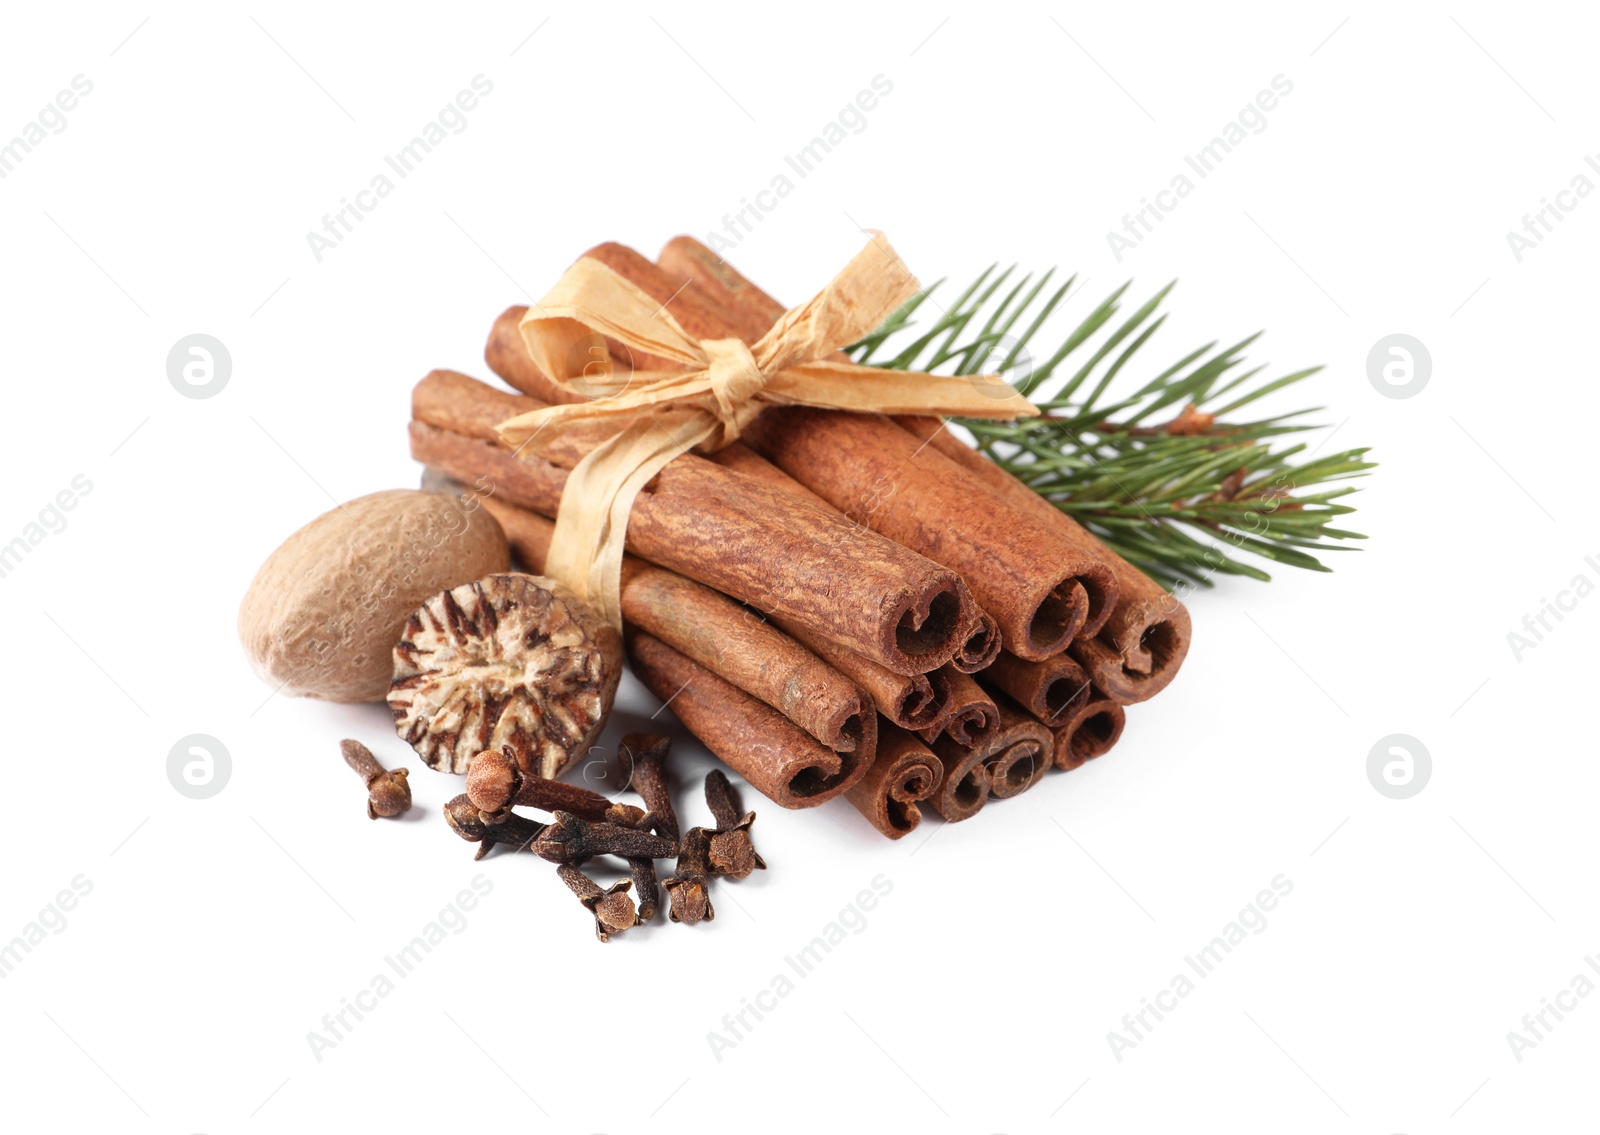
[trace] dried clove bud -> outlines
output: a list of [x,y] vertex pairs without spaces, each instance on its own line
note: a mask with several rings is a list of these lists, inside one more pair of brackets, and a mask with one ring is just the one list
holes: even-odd
[[455,797],[443,807],[448,824],[463,840],[480,843],[474,859],[482,859],[497,844],[509,844],[517,851],[528,850],[532,842],[544,829],[545,825],[511,812],[493,819],[484,815],[464,793]]
[[[653,921],[659,908],[660,894],[654,858],[647,856],[634,856],[627,859],[632,877],[638,910],[638,922],[645,923]],[[639,821],[623,825],[647,831],[650,822],[648,813],[644,813]]]
[[708,858],[713,874],[738,879],[746,878],[755,869],[766,869],[767,865],[753,846],[750,830],[756,815],[752,812],[741,816],[732,786],[723,772],[718,768],[707,775],[704,790],[707,803],[717,822],[717,828],[709,834]]
[[680,838],[679,827],[666,779],[665,760],[670,748],[669,738],[652,734],[630,734],[623,737],[620,747],[622,752],[631,756],[631,787],[645,801],[654,830],[677,845]]
[[370,750],[358,741],[347,739],[340,742],[340,749],[346,764],[361,776],[369,791],[367,812],[370,819],[396,817],[409,810],[412,804],[407,768],[386,771]]
[[484,751],[472,758],[467,777],[467,796],[478,809],[491,818],[505,814],[513,805],[529,806],[552,812],[563,811],[590,822],[605,822],[635,827],[646,815],[636,806],[615,802],[589,789],[522,772],[509,748],[498,751]]
[[708,881],[711,874],[708,856],[710,831],[697,827],[689,830],[682,839],[675,873],[662,884],[670,900],[669,918],[673,921],[691,925],[703,920],[714,920],[714,910],[709,898]]
[[557,869],[558,875],[585,907],[594,914],[596,936],[603,943],[608,941],[611,934],[620,933],[640,923],[633,900],[627,893],[631,880],[623,880],[604,890],[577,867],[570,864],[561,864]]
[[628,862],[632,876],[632,880],[638,893],[638,920],[641,924],[653,921],[659,909],[660,893],[654,861],[647,858],[630,858]]
[[597,854],[610,854],[625,858],[667,858],[673,851],[670,841],[640,829],[607,822],[589,824],[568,812],[557,810],[552,821],[531,845],[534,852],[550,862],[577,864]]

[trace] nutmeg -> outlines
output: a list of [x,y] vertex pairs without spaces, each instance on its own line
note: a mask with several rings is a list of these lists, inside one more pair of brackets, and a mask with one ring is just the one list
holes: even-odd
[[355,499],[319,517],[289,537],[261,566],[240,607],[237,629],[248,659],[262,680],[288,694],[344,703],[383,701],[392,679],[392,652],[411,613],[432,594],[506,568],[510,559],[507,539],[496,520],[471,497],[411,490],[388,490]]
[[398,732],[431,768],[465,774],[480,751],[508,752],[520,771],[553,780],[593,746],[611,709],[622,671],[622,636],[599,613],[553,579],[521,573],[496,573],[433,595],[410,616],[393,651],[393,679],[387,698]]

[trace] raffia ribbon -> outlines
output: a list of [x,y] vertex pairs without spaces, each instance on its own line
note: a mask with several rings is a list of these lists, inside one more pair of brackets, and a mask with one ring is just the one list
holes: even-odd
[[[709,454],[731,443],[767,405],[795,404],[849,411],[1010,419],[1040,413],[997,376],[943,376],[881,369],[829,358],[833,352],[868,335],[920,287],[881,233],[876,235],[814,299],[785,313],[754,345],[735,339],[696,340],[685,332],[663,305],[598,260],[579,259],[519,327],[534,361],[545,375],[591,400],[520,414],[498,426],[505,444],[542,453],[563,430],[579,423],[617,427],[572,469],[563,493],[545,570],[620,627],[620,573],[628,518],[637,494],[673,459],[692,450]],[[682,370],[649,372],[588,374],[593,353],[605,353],[602,338],[681,364]]]

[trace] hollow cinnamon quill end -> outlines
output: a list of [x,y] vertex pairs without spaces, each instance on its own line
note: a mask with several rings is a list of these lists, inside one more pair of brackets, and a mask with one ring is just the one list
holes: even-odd
[[1054,767],[1053,739],[1046,730],[1045,737],[1029,737],[1018,740],[1006,747],[987,763],[991,782],[991,794],[997,799],[1008,799],[1019,795],[1036,785],[1047,771]]
[[991,795],[992,783],[989,773],[983,762],[984,754],[981,749],[963,747],[947,736],[940,736],[933,743],[932,748],[940,763],[942,772],[938,788],[930,798],[930,803],[947,822],[958,822],[969,819],[982,809]]
[[1020,657],[1033,661],[1043,661],[1062,652],[1073,641],[1094,636],[1100,632],[1111,616],[1120,593],[1119,584],[1111,565],[1090,561],[1076,564],[1074,573],[1062,581],[1038,606],[1023,635],[1014,635],[1006,641],[1007,648]]
[[998,625],[993,617],[978,609],[976,623],[969,628],[962,646],[950,663],[965,674],[973,674],[987,669],[996,659],[1002,648],[1002,638]]
[[846,793],[846,798],[881,834],[891,839],[900,839],[917,827],[923,818],[919,803],[928,800],[938,788],[942,775],[942,765],[934,753],[913,734],[885,720],[879,723],[878,751],[873,765],[862,779]]
[[1096,639],[1083,638],[1071,644],[1070,653],[1085,669],[1094,683],[1106,696],[1124,705],[1145,701],[1165,689],[1176,676],[1189,650],[1193,630],[1187,609],[1175,598],[1161,591],[1161,597],[1122,605]]
[[926,742],[931,744],[942,735],[960,747],[970,749],[984,744],[1000,726],[1000,717],[993,698],[974,678],[957,670],[953,665],[941,670],[951,690],[946,716],[920,734]]
[[964,581],[954,572],[939,572],[935,577],[937,584],[911,597],[906,604],[882,644],[883,664],[895,672],[904,675],[922,674],[939,668],[951,660],[962,647],[968,629],[976,621],[977,609]]
[[[829,749],[778,712],[652,636],[635,630],[626,637],[635,675],[716,755],[760,792],[784,808],[811,808],[841,795],[865,775],[877,752],[877,716],[863,712],[861,738],[854,751],[842,754]],[[866,694],[861,692],[862,705],[871,704]]]
[[1040,600],[1023,628],[1011,628],[1004,636],[1006,648],[1020,657],[1032,661],[1043,661],[1059,653],[1080,634],[1088,621],[1090,606],[1089,592],[1076,577],[1068,577]]
[[830,749],[839,753],[853,753],[858,751],[864,739],[865,717],[874,711],[870,702],[857,701],[835,707],[831,717],[819,731],[817,739]]
[[1089,637],[1100,633],[1112,615],[1122,595],[1122,587],[1114,566],[1108,562],[1088,564],[1079,571],[1077,582],[1084,590],[1087,600],[1087,616],[1084,624],[1075,637]]
[[559,404],[581,400],[581,396],[568,390],[541,372],[528,351],[519,326],[529,310],[525,305],[513,305],[500,314],[493,323],[485,347],[484,358],[491,371],[513,388],[548,403]]
[[1078,709],[1056,730],[1053,757],[1055,767],[1064,771],[1078,768],[1090,760],[1103,755],[1116,745],[1122,734],[1125,724],[1125,710],[1121,704],[1097,694]]
[[881,711],[898,726],[915,733],[931,728],[937,730],[948,715],[951,693],[949,681],[941,668],[913,678],[918,679],[908,683],[903,696],[895,706],[881,706]]

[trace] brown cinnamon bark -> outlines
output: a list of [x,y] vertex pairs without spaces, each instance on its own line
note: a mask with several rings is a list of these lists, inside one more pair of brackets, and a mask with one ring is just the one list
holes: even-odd
[[[729,332],[713,330],[715,326],[731,323],[739,326],[742,316],[724,308],[688,275],[665,271],[629,247],[609,242],[590,249],[584,256],[601,261],[636,282],[648,278],[651,294],[664,301],[663,308],[691,335],[697,338],[727,337]],[[519,326],[529,309],[523,304],[508,308],[493,324],[485,350],[485,359],[492,371],[517,390],[551,403],[581,402],[583,396],[557,383],[540,372],[528,354]],[[593,353],[582,361],[579,371],[591,365],[628,370],[678,369],[679,363],[631,350],[615,341],[604,340],[584,349]],[[750,338],[760,337],[763,326]],[[610,354],[616,362],[608,362],[605,356]]]
[[1125,710],[1121,704],[1094,690],[1094,697],[1078,709],[1055,731],[1054,756],[1055,768],[1071,770],[1109,751],[1119,740],[1125,724]]
[[931,804],[947,822],[958,822],[970,818],[985,806],[992,791],[992,779],[984,763],[983,749],[964,747],[942,733],[933,741],[931,746],[941,765],[942,775],[938,788],[930,798]]
[[765,795],[784,808],[811,808],[844,793],[865,775],[876,757],[878,716],[866,714],[861,744],[851,753],[838,753],[825,747],[778,712],[646,633],[633,631],[625,639],[635,675],[719,758]]
[[1003,641],[999,627],[995,619],[980,609],[977,613],[977,619],[951,664],[964,673],[975,674],[990,667],[1002,651]]
[[922,674],[906,675],[898,674],[859,655],[822,640],[802,627],[775,614],[772,619],[778,626],[867,693],[879,712],[901,727],[916,730],[937,726],[948,716],[950,686],[941,669]]
[[764,334],[774,321],[743,310],[724,306],[703,284],[699,273],[668,270],[632,248],[616,242],[607,242],[590,249],[582,256],[600,261],[656,299],[689,335],[697,339],[737,337],[752,341]]
[[816,504],[831,508],[825,501],[744,444],[735,442],[714,453],[706,455],[706,459],[724,467],[761,480],[771,485],[800,495]]
[[[928,728],[945,717],[950,694],[949,682],[937,670],[915,675],[898,674],[857,654],[821,639],[804,628],[775,615],[773,620],[803,645],[870,694],[879,711],[897,726],[914,731]],[[708,456],[713,462],[760,479],[772,485],[824,505],[820,498],[742,444],[736,443]],[[962,661],[973,662],[991,647],[997,652],[999,648],[997,632],[992,643],[982,643],[975,647],[971,639],[984,635],[992,623],[984,613],[973,608],[980,630],[967,636],[951,664],[967,673],[973,672]]]
[[715,252],[692,237],[681,236],[667,242],[658,258],[659,267],[670,276],[693,281],[707,300],[749,321],[748,327],[741,324],[741,337],[759,338],[785,312],[783,306],[744,278]]
[[544,515],[554,515],[568,472],[547,462],[520,459],[493,442],[438,428],[421,421],[411,421],[409,428],[411,453],[415,460],[449,475],[457,481],[488,486],[484,491]]
[[[1062,651],[1073,638],[1098,631],[1115,602],[1117,583],[1111,568],[1082,541],[1069,538],[1056,526],[1043,526],[1007,501],[996,502],[980,481],[942,455],[926,452],[886,417],[798,407],[772,407],[744,431],[752,448],[847,515],[963,575],[979,607],[997,622],[1006,648],[1022,657],[1041,660]],[[737,305],[738,318],[718,323],[715,309],[699,312],[717,334],[757,337],[771,325],[775,302],[725,264],[713,270],[711,249],[691,256],[692,238],[678,237],[667,246],[673,271],[652,278],[630,260],[613,265],[659,301],[676,275],[683,275]]]
[[[490,333],[484,356],[492,371],[509,385],[538,402],[531,402],[451,371],[436,371],[414,390],[414,417],[494,441],[493,427],[508,418],[546,404],[568,404],[581,401],[583,396],[549,379],[536,367],[518,327],[528,309],[521,305],[510,307],[497,318]],[[805,495],[816,505],[827,503],[743,444],[736,442],[706,457],[709,461]],[[608,355],[611,364],[623,365],[622,361]],[[424,404],[420,410],[417,405],[419,398]]]
[[884,835],[891,839],[902,838],[917,827],[923,817],[918,804],[930,798],[938,788],[942,774],[942,765],[931,749],[918,738],[887,720],[879,721],[878,753],[872,767],[845,795],[851,804]]
[[[829,642],[860,654],[897,673],[912,674],[934,669],[953,656],[974,616],[971,596],[960,576],[879,535],[859,527],[832,510],[762,481],[689,454],[670,463],[635,501],[628,530],[628,546],[636,555],[769,613],[778,613]],[[554,516],[566,478],[566,469],[528,452],[516,455],[498,445],[493,427],[504,413],[539,407],[537,399],[500,392],[454,372],[435,371],[418,384],[413,399],[412,449],[416,458],[470,484],[487,475],[497,487],[493,494],[547,516]],[[578,442],[564,440],[560,457],[579,458]]]
[[946,666],[941,672],[950,685],[951,692],[945,718],[918,734],[929,744],[942,734],[964,749],[980,746],[1000,725],[998,710],[990,694],[972,677],[950,666]]
[[949,432],[936,419],[907,417],[895,419],[913,436],[986,482],[997,495],[1062,533],[1075,532],[1094,544],[1116,575],[1119,599],[1096,636],[1086,635],[1070,647],[1072,655],[1082,664],[1097,687],[1119,703],[1130,704],[1146,700],[1168,686],[1186,657],[1192,635],[1190,615],[1178,599],[1076,524],[1071,518]]
[[1041,662],[1026,661],[1003,652],[983,674],[984,682],[998,688],[1015,699],[1048,727],[1054,728],[1062,724],[1070,715],[1093,697],[1090,681],[1083,667],[1066,653]]
[[573,403],[582,400],[582,396],[551,380],[539,370],[528,353],[520,331],[520,324],[529,309],[524,305],[515,305],[505,310],[494,322],[485,349],[485,361],[493,372],[516,390],[551,404]]
[[939,453],[925,448],[886,417],[797,407],[770,407],[745,432],[753,448],[849,517],[963,575],[979,607],[997,621],[1006,647],[1022,657],[1041,659],[1059,652],[1086,627],[1098,628],[1116,597],[1112,570],[1016,509],[997,501],[982,482]]
[[999,727],[979,746],[987,755],[983,762],[991,781],[991,796],[1002,799],[1018,795],[1037,784],[1053,766],[1055,737],[1043,723],[1005,694],[996,692],[994,696],[999,718]]
[[[872,703],[848,680],[787,635],[722,594],[631,556],[624,559],[621,581],[621,610],[626,623],[658,638],[727,681],[768,704],[831,749],[846,753],[861,744],[864,716],[874,711]],[[543,573],[555,522],[490,496],[480,502],[496,518],[523,566]]]

